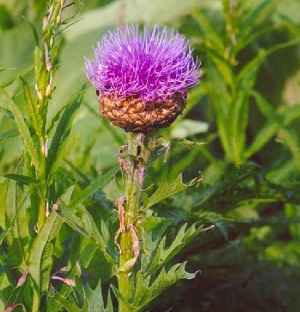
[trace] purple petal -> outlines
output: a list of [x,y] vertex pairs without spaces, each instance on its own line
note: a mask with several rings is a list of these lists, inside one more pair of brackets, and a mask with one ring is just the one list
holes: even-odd
[[134,96],[139,97],[146,102],[163,100],[177,93],[185,94],[189,88],[197,84],[200,78],[200,63],[193,58],[191,48],[186,38],[175,31],[165,27],[154,26],[153,28],[144,27],[143,31],[140,32],[138,26],[133,25],[117,29],[118,30],[108,32],[98,44],[94,51],[94,60],[85,60],[85,65],[87,77],[97,90],[99,90],[101,95],[123,98]]

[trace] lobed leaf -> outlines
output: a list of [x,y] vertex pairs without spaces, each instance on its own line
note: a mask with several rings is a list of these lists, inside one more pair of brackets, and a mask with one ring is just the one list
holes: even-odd
[[110,290],[108,293],[107,303],[105,307],[104,300],[104,296],[102,290],[101,284],[101,280],[100,280],[96,288],[94,289],[87,287],[86,292],[86,309],[83,311],[90,312],[114,312],[112,300]]
[[159,242],[156,242],[157,246],[152,255],[149,255],[148,265],[145,270],[151,274],[155,274],[161,267],[166,265],[196,237],[200,233],[202,228],[194,224],[189,227],[185,223],[180,229],[177,234],[169,245],[166,244],[167,238],[165,235]]
[[111,264],[115,263],[113,256],[108,249],[110,242],[114,239],[111,237],[107,238],[106,233],[103,234],[98,228],[93,218],[89,212],[82,206],[76,208],[72,206],[68,207],[64,205],[61,205],[61,212],[60,217],[72,228],[95,243],[103,254],[107,262]]
[[185,190],[190,185],[182,183],[182,177],[180,174],[176,179],[172,181],[168,181],[168,179],[164,179],[159,185],[155,192],[149,197],[146,199],[146,203],[145,204],[146,208],[144,209],[147,209],[172,196],[176,194]]
[[135,312],[140,311],[144,311],[146,307],[150,304],[164,291],[175,284],[179,281],[185,279],[194,279],[198,272],[192,273],[188,273],[185,268],[187,263],[179,263],[174,265],[167,271],[164,267],[155,279],[151,282],[150,276],[145,276],[142,271],[139,271],[136,276],[135,289],[134,293],[130,301],[132,302],[131,307],[131,311]]

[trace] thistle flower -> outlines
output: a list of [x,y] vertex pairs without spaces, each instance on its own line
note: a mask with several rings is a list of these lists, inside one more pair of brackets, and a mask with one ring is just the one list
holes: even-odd
[[94,51],[94,60],[85,60],[86,73],[88,78],[96,89],[99,97],[100,110],[104,116],[111,120],[113,124],[121,127],[128,131],[145,133],[157,128],[168,126],[178,115],[183,110],[186,100],[187,90],[198,82],[200,77],[200,64],[192,57],[192,51],[188,42],[182,35],[165,27],[144,28],[141,32],[137,26],[127,26],[112,32],[108,32],[98,44]]

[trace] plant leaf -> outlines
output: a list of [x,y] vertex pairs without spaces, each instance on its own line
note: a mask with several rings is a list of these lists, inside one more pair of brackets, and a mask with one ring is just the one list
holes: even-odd
[[200,133],[204,133],[208,131],[208,123],[189,119],[184,119],[175,124],[171,131],[171,136],[172,138],[181,139],[188,137],[193,136]]
[[35,145],[28,127],[23,117],[23,115],[17,105],[4,89],[4,88],[0,87],[0,91],[5,99],[7,100],[7,104],[9,109],[12,113],[14,116],[17,127],[20,134],[24,143],[26,151],[31,157],[32,162],[37,169],[39,166],[39,154],[38,150]]
[[69,206],[73,207],[80,204],[87,199],[97,191],[102,188],[110,182],[118,171],[118,167],[113,167],[105,173],[100,175],[94,180],[85,188],[76,194],[76,195],[72,200]]
[[42,282],[42,269],[43,263],[42,263],[44,251],[47,244],[51,239],[54,230],[57,230],[57,225],[61,224],[61,220],[57,214],[54,210],[48,217],[44,225],[33,242],[32,247],[30,252],[28,269],[31,276],[34,282],[35,287],[38,292],[42,291],[41,290]]
[[8,174],[4,175],[6,178],[14,180],[20,184],[21,185],[28,185],[36,182],[36,180],[29,176],[22,175],[16,174]]
[[104,235],[100,231],[97,226],[93,218],[88,211],[82,206],[74,209],[74,207],[70,208],[64,205],[61,205],[61,217],[69,226],[82,235],[88,238],[92,241],[95,242],[98,247],[102,252],[104,256],[108,263],[113,264],[115,263],[114,259],[108,249],[110,242],[114,240],[110,236],[110,240],[106,240]]
[[175,237],[169,246],[166,246],[166,236],[163,237],[157,245],[157,247],[154,252],[152,256],[149,256],[149,266],[146,270],[150,273],[154,275],[161,267],[167,265],[170,260],[176,255],[185,247],[200,233],[202,228],[195,224],[189,227],[185,223],[180,229]]
[[71,301],[67,299],[62,295],[58,293],[56,293],[54,299],[57,303],[63,307],[67,312],[82,312],[82,308],[81,310],[76,304]]
[[184,184],[182,181],[182,177],[180,174],[176,179],[172,181],[168,181],[168,179],[163,180],[159,185],[155,192],[146,200],[146,205],[145,203],[146,209],[147,209],[160,202],[178,193],[184,191],[187,187],[191,186],[188,184]]
[[52,140],[47,159],[47,173],[49,174],[56,162],[58,158],[70,129],[73,118],[75,113],[79,108],[82,101],[83,96],[84,88],[82,88],[79,93],[71,103],[66,106],[64,111],[58,123],[54,136]]
[[96,288],[92,289],[88,287],[86,292],[87,296],[87,305],[88,307],[87,312],[114,312],[113,308],[112,299],[111,301],[110,290],[108,296],[107,305],[105,306],[104,302],[104,298],[101,285],[101,280],[100,280]]
[[188,273],[185,268],[186,263],[179,263],[174,265],[167,271],[164,267],[152,283],[149,276],[145,276],[142,271],[139,271],[136,276],[135,290],[133,295],[131,299],[132,304],[131,311],[135,312],[143,310],[151,303],[164,291],[175,284],[179,281],[185,279],[194,279],[198,272],[192,273]]

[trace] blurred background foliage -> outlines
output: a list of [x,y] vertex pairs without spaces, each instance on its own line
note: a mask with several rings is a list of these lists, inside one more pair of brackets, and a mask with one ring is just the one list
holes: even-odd
[[[189,259],[189,270],[201,270],[194,280],[181,283],[164,294],[163,299],[153,307],[153,311],[250,311],[300,311],[300,305],[300,163],[300,0],[187,0],[183,1],[171,0],[78,0],[65,11],[64,18],[71,22],[62,28],[63,41],[56,78],[56,91],[49,107],[49,120],[59,112],[86,80],[84,73],[84,56],[90,56],[97,41],[108,28],[126,23],[165,24],[176,28],[191,40],[195,54],[201,59],[204,74],[201,83],[190,92],[185,112],[170,128],[161,132],[166,150],[156,152],[164,156],[154,160],[148,180],[157,184],[153,207],[153,218],[167,219],[171,227],[170,238],[175,235],[177,226],[186,223],[200,222],[209,225],[213,224],[214,228],[198,237],[178,255],[179,260]],[[124,143],[124,134],[99,116],[95,92],[92,88],[88,88],[81,106],[75,117],[58,173],[62,189],[75,188],[75,193],[102,173],[116,165],[118,146]],[[20,75],[30,80],[32,76],[31,67],[35,40],[47,2],[40,0],[0,0],[0,84],[9,88],[20,107],[24,110],[24,101],[20,83],[15,79]],[[18,173],[23,151],[13,118],[7,109],[5,101],[0,99],[0,176],[0,243],[8,229],[8,221],[25,212],[20,208],[26,200],[26,181],[11,179],[6,176]],[[69,277],[82,279],[96,286],[100,277],[105,286],[111,276],[111,270],[103,260],[91,239],[93,235],[80,236],[75,230],[87,229],[83,221],[72,221],[61,230],[55,245],[55,268],[68,267]],[[3,246],[0,257],[0,311],[10,302],[26,301],[26,287],[14,289],[20,263],[16,249]],[[103,232],[103,221],[111,220],[113,233],[117,217],[112,204],[120,193],[117,179],[106,186],[104,192],[96,191],[86,201],[86,208]],[[67,305],[63,298],[76,298],[76,303],[81,304],[83,293],[80,288],[70,291],[67,286],[55,285],[49,290],[48,311],[76,311]],[[184,185],[178,180],[173,180],[183,171],[184,182],[198,176],[198,183]],[[171,190],[170,194],[166,194],[166,183]],[[24,245],[28,235],[23,233]]]

